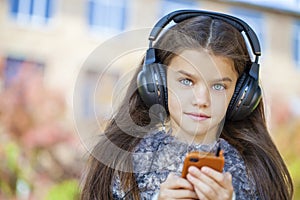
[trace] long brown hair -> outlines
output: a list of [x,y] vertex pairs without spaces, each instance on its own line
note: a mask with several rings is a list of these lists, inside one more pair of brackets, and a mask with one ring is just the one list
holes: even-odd
[[[142,63],[134,75],[124,99],[118,111],[109,123],[104,133],[100,138],[98,143],[94,148],[89,159],[87,171],[81,196],[81,200],[93,200],[97,199],[106,200],[113,198],[112,191],[112,184],[116,176],[120,177],[122,191],[129,191],[125,199],[139,199],[139,192],[133,170],[131,153],[142,138],[155,124],[149,116],[149,110],[142,101],[137,90],[136,78],[138,73],[141,69]],[[246,164],[248,175],[254,179],[259,197],[261,199],[270,199],[287,200],[292,199],[293,191],[292,181],[286,166],[271,138],[267,129],[262,99],[257,107],[246,119],[236,122],[226,121],[220,137],[226,140],[239,151]],[[174,56],[185,49],[198,49],[203,48],[217,56],[222,56],[233,60],[235,69],[240,76],[246,69],[250,60],[245,42],[243,36],[235,28],[221,20],[201,16],[192,18],[175,25],[165,32],[154,45],[157,50],[156,55],[160,62],[167,65]]]

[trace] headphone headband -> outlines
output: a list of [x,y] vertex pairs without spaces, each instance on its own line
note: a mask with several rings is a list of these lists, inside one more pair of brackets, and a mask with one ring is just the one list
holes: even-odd
[[153,41],[155,41],[162,29],[173,20],[176,24],[187,19],[198,16],[207,16],[225,21],[233,26],[238,30],[241,32],[244,31],[249,41],[254,55],[259,56],[261,55],[261,50],[258,38],[253,30],[247,23],[240,19],[233,16],[221,13],[204,11],[200,10],[177,10],[163,17],[156,23],[149,36],[150,43]]

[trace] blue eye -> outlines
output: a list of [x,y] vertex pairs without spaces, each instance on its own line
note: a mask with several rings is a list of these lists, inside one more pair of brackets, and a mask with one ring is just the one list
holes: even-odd
[[191,80],[187,79],[184,79],[180,80],[180,82],[181,83],[186,86],[192,86],[193,84],[193,82]]
[[214,84],[213,87],[214,90],[220,91],[226,89],[224,85],[222,84]]

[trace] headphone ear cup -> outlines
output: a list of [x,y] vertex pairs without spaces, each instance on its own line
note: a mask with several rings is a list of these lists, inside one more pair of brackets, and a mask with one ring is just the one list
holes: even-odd
[[155,97],[155,88],[154,83],[152,79],[152,73],[150,67],[146,66],[143,66],[143,70],[140,71],[137,77],[137,88],[141,98],[145,104],[149,107],[150,107],[156,103],[157,101],[157,99]]
[[260,101],[261,97],[261,88],[260,88],[257,80],[250,76],[246,73],[243,73],[241,77],[238,79],[234,93],[228,107],[226,118],[233,121],[241,120],[251,114],[251,113],[257,106]]
[[159,104],[164,107],[167,112],[168,107],[166,103],[167,91],[166,82],[165,67],[161,64],[157,63],[153,63],[146,66],[144,66],[142,71],[140,71],[137,77],[137,81],[138,91],[144,103],[150,108],[155,104]]

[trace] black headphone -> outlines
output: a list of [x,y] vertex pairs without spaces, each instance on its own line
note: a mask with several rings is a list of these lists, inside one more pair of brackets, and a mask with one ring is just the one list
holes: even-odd
[[167,88],[166,73],[164,65],[158,62],[155,54],[155,50],[152,46],[152,42],[155,41],[162,29],[173,20],[176,23],[198,16],[208,16],[214,19],[219,19],[224,21],[236,28],[240,32],[244,31],[249,41],[252,51],[255,56],[255,61],[251,62],[251,66],[244,71],[237,81],[234,93],[228,107],[226,115],[226,119],[234,121],[241,120],[248,116],[256,108],[260,101],[262,93],[258,82],[259,74],[259,67],[258,60],[261,53],[259,41],[255,33],[249,25],[240,19],[226,14],[206,11],[198,10],[177,10],[161,18],[156,24],[152,30],[149,37],[150,42],[149,47],[146,53],[142,70],[138,74],[137,79],[138,91],[145,104],[150,108],[154,105],[159,104],[164,108],[166,113],[168,113],[168,103]]

